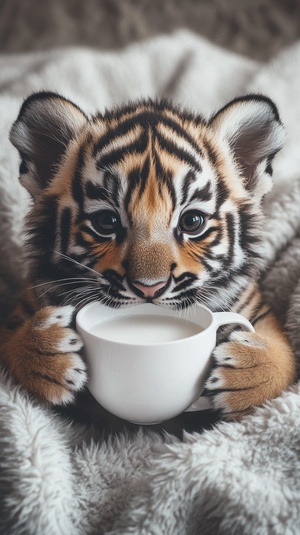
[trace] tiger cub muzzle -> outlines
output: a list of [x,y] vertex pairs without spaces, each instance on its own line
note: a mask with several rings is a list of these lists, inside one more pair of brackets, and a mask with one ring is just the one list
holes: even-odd
[[160,242],[152,244],[146,244],[143,242],[135,242],[130,245],[127,258],[123,264],[126,271],[127,281],[130,289],[139,297],[149,300],[162,296],[169,287],[172,277],[172,273],[176,265],[173,258],[172,248],[164,242]]

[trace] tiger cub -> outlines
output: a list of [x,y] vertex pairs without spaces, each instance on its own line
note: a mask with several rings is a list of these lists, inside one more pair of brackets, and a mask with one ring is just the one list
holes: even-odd
[[1,332],[1,361],[18,383],[39,398],[51,404],[68,404],[86,383],[86,368],[80,354],[82,342],[73,327],[74,311],[94,299],[113,307],[125,307],[146,302],[182,309],[194,303],[202,303],[214,311],[230,310],[242,313],[255,325],[256,334],[235,331],[214,350],[214,369],[205,384],[214,408],[220,409],[226,418],[238,418],[266,400],[275,397],[295,380],[295,361],[289,341],[268,306],[263,302],[257,281],[264,265],[262,199],[271,188],[272,160],[283,144],[284,132],[276,107],[267,97],[251,95],[235,99],[206,121],[164,101],[140,101],[89,118],[75,104],[55,93],[41,92],[32,95],[24,102],[9,137],[21,155],[20,180],[34,200],[27,221],[28,240],[26,245],[29,265],[27,288],[19,305],[9,317]]

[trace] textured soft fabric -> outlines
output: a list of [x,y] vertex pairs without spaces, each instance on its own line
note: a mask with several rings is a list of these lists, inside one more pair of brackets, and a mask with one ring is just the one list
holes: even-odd
[[83,0],[51,0],[45,9],[44,3],[39,0],[0,0],[0,50],[7,52],[15,52],[46,49],[55,46],[80,45],[97,47],[103,49],[120,48],[133,42],[154,36],[160,33],[168,33],[183,27],[189,29],[219,45],[260,60],[269,58],[276,52],[300,38],[300,4],[298,0],[209,0]]
[[[2,534],[84,535],[96,534],[177,535],[215,534],[290,535],[300,533],[300,388],[298,384],[238,423],[222,423],[203,433],[184,434],[183,441],[170,435],[163,436],[142,428],[138,432],[104,438],[100,431],[75,423],[69,423],[34,401],[3,372],[0,384],[0,530]],[[27,267],[22,256],[23,221],[30,199],[18,182],[18,155],[8,140],[9,128],[16,117],[23,99],[33,91],[43,89],[57,91],[76,102],[88,113],[140,97],[166,96],[207,117],[232,98],[251,92],[264,93],[275,100],[287,131],[286,146],[274,161],[274,189],[266,199],[265,251],[268,267],[261,277],[265,295],[286,327],[299,360],[300,352],[300,172],[300,120],[300,71],[300,43],[264,64],[225,51],[187,32],[178,32],[170,36],[158,37],[117,53],[97,51],[85,48],[68,48],[23,55],[0,56],[0,237],[1,315],[3,319],[17,297]]]

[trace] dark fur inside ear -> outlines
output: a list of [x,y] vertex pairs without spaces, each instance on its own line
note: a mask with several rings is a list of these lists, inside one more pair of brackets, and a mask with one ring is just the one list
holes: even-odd
[[20,180],[33,196],[44,187],[53,176],[54,172],[70,141],[80,132],[87,122],[87,117],[76,105],[56,93],[40,92],[32,95],[26,99],[22,106],[18,117],[12,127],[10,134],[10,140],[18,150],[22,159]]
[[[282,148],[285,138],[285,132],[275,105],[269,98],[259,95],[248,95],[248,96],[237,98],[223,108],[211,119],[210,124],[216,133],[229,144],[241,172],[245,180],[245,185],[250,190],[254,192],[259,180],[263,180],[261,169],[259,170],[260,178],[257,173],[261,163],[263,170],[269,176],[266,182],[270,179],[271,162],[276,153]],[[270,189],[270,187],[263,188],[260,183],[260,191]]]

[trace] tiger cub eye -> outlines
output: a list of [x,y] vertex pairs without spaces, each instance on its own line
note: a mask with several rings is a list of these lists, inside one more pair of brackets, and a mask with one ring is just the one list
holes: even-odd
[[191,234],[195,234],[200,231],[204,224],[205,220],[204,215],[200,212],[196,210],[189,210],[182,214],[179,220],[179,230],[183,232]]
[[92,223],[96,231],[103,235],[110,235],[116,233],[120,229],[121,225],[119,217],[114,211],[110,210],[100,210],[93,215],[92,219]]

